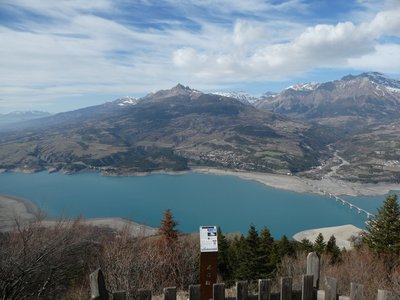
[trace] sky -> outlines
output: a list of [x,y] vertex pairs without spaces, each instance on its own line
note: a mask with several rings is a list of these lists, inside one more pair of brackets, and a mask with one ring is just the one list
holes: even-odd
[[0,0],[0,113],[22,110],[41,110],[53,113],[99,104],[125,96],[140,97],[157,90],[170,88],[179,83],[204,92],[226,92],[243,91],[256,96],[268,91],[277,92],[293,84],[334,80],[346,75],[378,70],[392,78],[400,78],[400,0],[56,0]]

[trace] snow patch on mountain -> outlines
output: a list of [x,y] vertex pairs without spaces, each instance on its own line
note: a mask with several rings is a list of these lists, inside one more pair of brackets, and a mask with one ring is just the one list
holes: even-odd
[[138,103],[138,99],[134,97],[127,96],[116,100],[118,106],[129,106],[136,105]]
[[247,104],[252,104],[259,100],[259,98],[252,96],[245,92],[215,92],[211,94],[226,97],[233,98],[240,101],[241,102]]
[[284,90],[304,91],[312,91],[318,88],[320,84],[321,83],[317,83],[313,82],[311,83],[307,83],[296,85],[289,86],[289,87]]

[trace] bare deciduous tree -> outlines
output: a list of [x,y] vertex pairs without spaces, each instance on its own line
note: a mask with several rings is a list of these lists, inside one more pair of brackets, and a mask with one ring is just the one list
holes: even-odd
[[78,221],[60,221],[54,226],[46,228],[39,221],[27,226],[20,226],[18,221],[16,231],[1,234],[0,261],[0,292],[2,299],[46,298],[58,295],[72,285],[74,280],[80,276],[85,271],[86,259],[93,246],[93,228],[82,226]]

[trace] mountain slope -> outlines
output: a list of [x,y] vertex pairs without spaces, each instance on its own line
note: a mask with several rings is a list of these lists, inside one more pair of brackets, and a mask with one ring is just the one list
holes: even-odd
[[256,107],[263,110],[275,112],[302,119],[312,120],[333,126],[340,126],[347,125],[349,129],[353,126],[359,129],[358,123],[372,123],[383,118],[389,118],[391,119],[399,117],[400,97],[400,81],[388,78],[382,74],[374,72],[354,76],[350,75],[331,82],[322,83],[306,84],[289,87],[274,97],[268,97],[257,102]]
[[122,173],[163,169],[181,170],[193,165],[197,165],[283,173],[301,171],[318,164],[319,159],[327,156],[326,143],[333,141],[322,126],[309,125],[267,112],[261,112],[252,106],[232,98],[211,94],[205,94],[180,85],[171,89],[158,91],[126,105],[119,105],[126,100],[119,100],[102,105],[60,114],[38,121],[29,131],[9,133],[0,138],[0,168],[38,170],[45,168],[75,172],[81,169],[97,168],[109,173]]
[[[342,179],[369,182],[387,181],[400,182],[400,156],[399,147],[400,133],[398,120],[400,116],[400,81],[388,78],[376,71],[355,76],[351,75],[346,76],[339,80],[323,83],[313,83],[291,86],[277,95],[260,100],[256,103],[256,107],[267,111],[280,113],[292,118],[308,121],[330,126],[341,138],[336,142],[329,146],[344,158],[347,163],[340,166],[334,176]],[[337,157],[333,156],[328,160],[322,163],[321,168],[308,171],[306,175],[320,178],[331,173],[331,167],[338,163]]]

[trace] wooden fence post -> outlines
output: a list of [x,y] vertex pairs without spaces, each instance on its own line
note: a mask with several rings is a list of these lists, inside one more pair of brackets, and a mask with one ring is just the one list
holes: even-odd
[[128,299],[126,297],[126,292],[124,291],[117,291],[112,293],[112,300],[124,300]]
[[313,300],[314,288],[313,289],[314,280],[313,275],[303,275],[302,282],[302,300]]
[[325,280],[325,300],[336,300],[337,298],[337,279],[332,277],[326,277]]
[[258,300],[270,300],[271,298],[271,289],[272,283],[270,279],[260,279],[258,282]]
[[176,287],[166,287],[168,288],[164,288],[164,300],[176,300]]
[[151,300],[152,296],[152,294],[151,290],[147,289],[139,289],[138,292],[138,300]]
[[102,272],[100,268],[98,268],[98,269],[91,273],[89,277],[90,279],[91,299],[94,300],[108,300],[109,298],[108,292],[106,288],[104,277]]
[[[200,285],[189,285],[189,300],[200,300]],[[151,300],[150,298],[149,300]]]
[[248,285],[246,281],[238,281],[236,284],[237,295],[236,296],[236,300],[247,300],[248,298]]
[[213,284],[213,300],[225,300],[225,287],[224,283],[215,283],[217,284]]
[[282,277],[281,280],[281,293],[280,300],[291,300],[292,298],[292,278],[290,277]]
[[350,293],[350,300],[362,300],[364,299],[363,294],[363,290],[364,286],[360,284],[352,283],[351,282]]
[[319,288],[320,274],[320,259],[317,253],[315,252],[310,252],[307,257],[307,268],[306,275],[313,275],[313,287],[317,289]]
[[391,299],[391,295],[389,291],[384,290],[380,290],[379,288],[377,296],[377,300],[389,300]]

